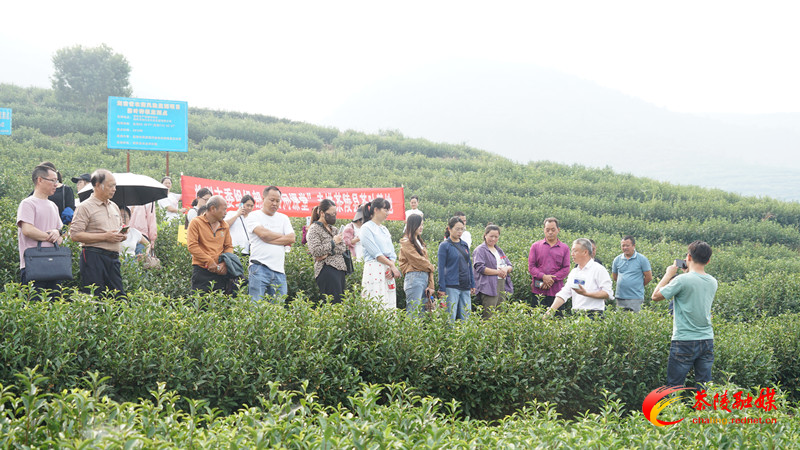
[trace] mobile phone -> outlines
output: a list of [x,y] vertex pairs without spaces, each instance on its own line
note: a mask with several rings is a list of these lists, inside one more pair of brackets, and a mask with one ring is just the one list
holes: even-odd
[[127,233],[130,227],[129,225],[121,228],[120,233]]
[[675,261],[675,265],[680,269],[687,269],[688,267],[685,260],[680,259],[676,259]]
[[542,288],[543,284],[543,280],[535,279],[534,282],[534,287],[537,288]]

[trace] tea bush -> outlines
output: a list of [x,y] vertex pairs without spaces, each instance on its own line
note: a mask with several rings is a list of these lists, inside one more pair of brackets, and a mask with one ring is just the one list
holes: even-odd
[[[112,447],[135,448],[542,448],[564,447],[571,448],[736,448],[751,446],[792,448],[800,437],[800,423],[795,419],[800,409],[785,400],[780,390],[776,392],[775,410],[768,412],[750,409],[730,413],[697,411],[682,403],[671,405],[658,416],[664,420],[683,420],[676,425],[663,428],[652,426],[640,412],[629,413],[616,396],[605,391],[599,410],[568,421],[561,417],[548,402],[533,402],[512,415],[494,423],[462,417],[459,403],[420,395],[403,384],[363,385],[341,405],[326,406],[304,387],[291,391],[281,390],[277,383],[268,383],[266,392],[253,403],[225,416],[205,401],[182,397],[161,382],[144,397],[135,401],[120,403],[107,397],[107,380],[92,372],[80,381],[83,387],[50,392],[45,388],[49,380],[32,369],[15,377],[16,385],[0,385],[0,444],[5,448],[99,448]],[[696,424],[700,419],[731,420],[735,419],[766,420],[768,424]],[[739,391],[736,385],[714,386],[717,391]],[[756,397],[760,391],[743,390]]]
[[[474,247],[480,244],[483,226],[490,221],[503,227],[500,244],[512,261],[515,293],[493,321],[472,320],[454,325],[440,317],[412,320],[399,311],[386,312],[358,299],[361,265],[347,279],[350,299],[338,307],[322,304],[313,275],[313,260],[299,243],[287,255],[288,307],[253,303],[245,296],[197,295],[190,293],[190,255],[176,240],[177,223],[160,225],[156,254],[163,264],[160,270],[145,270],[133,260],[123,263],[123,280],[131,298],[126,302],[89,298],[68,290],[80,285],[77,258],[62,301],[38,302],[39,296],[13,283],[19,279],[15,216],[17,205],[31,190],[29,171],[42,160],[53,160],[67,178],[102,167],[118,172],[125,171],[125,152],[105,148],[105,118],[59,102],[50,90],[0,84],[0,104],[14,108],[14,134],[0,141],[0,278],[5,292],[0,297],[0,382],[10,384],[16,372],[38,365],[49,378],[47,393],[74,388],[86,374],[97,372],[111,377],[107,394],[122,401],[146,398],[157,382],[185,397],[184,405],[204,405],[232,412],[244,404],[254,405],[278,388],[303,392],[294,401],[310,398],[326,407],[351,406],[363,383],[406,382],[414,394],[461,402],[452,417],[502,418],[537,400],[553,400],[543,413],[534,406],[541,441],[522,430],[532,424],[512,417],[490,428],[475,421],[448,420],[446,431],[431,428],[407,442],[435,446],[517,445],[534,446],[650,446],[668,433],[645,429],[641,443],[631,436],[627,418],[606,412],[598,401],[607,391],[631,410],[649,390],[663,383],[671,326],[663,303],[645,305],[649,312],[637,315],[609,314],[603,322],[574,318],[545,322],[524,305],[530,298],[527,256],[531,243],[541,238],[542,219],[554,215],[562,221],[561,241],[587,236],[598,241],[598,255],[609,270],[623,234],[636,235],[637,249],[651,260],[655,280],[645,289],[647,298],[667,266],[685,255],[687,242],[702,238],[715,246],[709,272],[721,281],[714,307],[717,355],[714,377],[748,386],[778,382],[792,400],[800,396],[799,334],[800,204],[685,186],[677,186],[605,170],[543,162],[519,164],[468,147],[407,138],[394,130],[368,135],[259,115],[195,109],[190,110],[190,152],[171,155],[170,168],[174,173],[252,184],[335,187],[405,187],[406,196],[420,195],[426,219],[424,234],[434,264],[445,221],[457,210],[466,211]],[[707,445],[732,446],[737,442],[782,443],[748,431],[722,438],[683,428],[663,443],[691,446],[685,435]],[[385,423],[360,422],[349,429],[355,440],[322,440],[336,446],[395,445],[395,436],[384,437]],[[204,442],[287,442],[300,427],[317,432],[316,425],[289,423],[276,440],[261,441],[255,427]],[[131,170],[160,179],[165,169],[161,152],[132,152]],[[153,427],[142,436],[124,428],[93,430],[92,441],[111,435],[121,443],[130,432],[135,445],[155,446]],[[401,236],[402,222],[387,223],[395,243]],[[250,411],[226,423],[249,423]],[[577,422],[561,422],[554,415],[556,409]],[[398,289],[398,308],[405,307],[404,290]],[[292,220],[299,240],[302,218]],[[608,428],[592,427],[588,419],[604,422]],[[164,421],[187,418],[179,412]],[[778,429],[791,438],[796,429]],[[216,411],[202,423],[215,423]],[[79,247],[67,241],[75,256]],[[323,425],[322,436],[334,435]]]
[[[129,301],[99,300],[66,291],[64,301],[39,302],[27,287],[9,284],[0,298],[0,381],[7,383],[27,367],[40,366],[56,389],[73,388],[79,378],[94,370],[112,378],[109,393],[124,401],[142,397],[160,380],[183,396],[204,399],[228,412],[265,394],[268,382],[277,381],[283,389],[297,389],[304,383],[327,405],[342,403],[364,383],[405,382],[421,394],[459,402],[465,415],[483,419],[504,417],[533,400],[552,401],[568,418],[595,408],[602,389],[610,391],[631,406],[664,381],[671,331],[670,317],[654,312],[631,314],[609,312],[604,320],[594,321],[578,316],[557,320],[541,320],[541,312],[520,304],[508,304],[490,321],[481,321],[476,313],[469,321],[452,324],[442,314],[412,320],[404,312],[384,310],[352,293],[343,304],[316,306],[300,295],[286,307],[263,302],[254,303],[245,295],[232,298],[220,294],[192,295],[179,300],[144,291],[132,291]],[[797,367],[797,361],[776,354],[791,345],[766,338],[765,330],[784,335],[797,329],[797,320],[738,324],[717,320],[715,378],[750,386],[780,381],[788,393],[797,390],[797,379],[780,366]]]

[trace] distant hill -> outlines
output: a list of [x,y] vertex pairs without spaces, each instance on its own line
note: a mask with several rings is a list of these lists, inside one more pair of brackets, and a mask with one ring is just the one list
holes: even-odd
[[771,115],[696,115],[675,113],[588,81],[552,70],[528,65],[496,64],[481,66],[470,63],[446,62],[408,73],[398,73],[368,88],[328,118],[327,123],[334,126],[372,132],[384,129],[397,129],[405,134],[443,142],[461,142],[522,162],[544,160],[595,167],[609,166],[614,170],[676,183],[715,187],[748,195],[767,196],[787,200],[800,200],[800,125],[799,114]]

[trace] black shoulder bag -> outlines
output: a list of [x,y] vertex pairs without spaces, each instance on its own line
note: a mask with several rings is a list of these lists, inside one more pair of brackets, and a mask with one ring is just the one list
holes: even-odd
[[27,279],[37,281],[69,280],[73,279],[72,268],[72,255],[71,250],[67,247],[54,244],[54,247],[42,247],[40,240],[36,247],[32,247],[25,250],[23,254],[25,262],[25,274]]

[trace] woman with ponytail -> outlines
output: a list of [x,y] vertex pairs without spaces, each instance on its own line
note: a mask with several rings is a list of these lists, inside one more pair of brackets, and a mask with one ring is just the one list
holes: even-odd
[[335,226],[337,209],[335,203],[329,199],[323,199],[319,205],[313,208],[311,218],[311,225],[307,233],[307,240],[308,250],[315,259],[315,278],[321,294],[332,297],[331,303],[340,303],[345,290],[345,279],[347,267],[343,255],[347,248],[342,237]]
[[391,203],[379,197],[363,205],[364,224],[361,228],[361,240],[364,252],[364,266],[362,278],[363,296],[375,298],[381,302],[385,308],[390,309],[396,308],[396,293],[395,278],[401,275],[395,264],[397,259],[389,230],[382,224],[389,214]]
[[400,241],[399,267],[404,275],[404,289],[406,296],[407,311],[409,315],[421,316],[424,310],[423,294],[426,300],[430,298],[435,291],[433,272],[435,268],[428,258],[428,252],[421,234],[423,230],[423,215],[413,214],[407,217],[404,237]]

